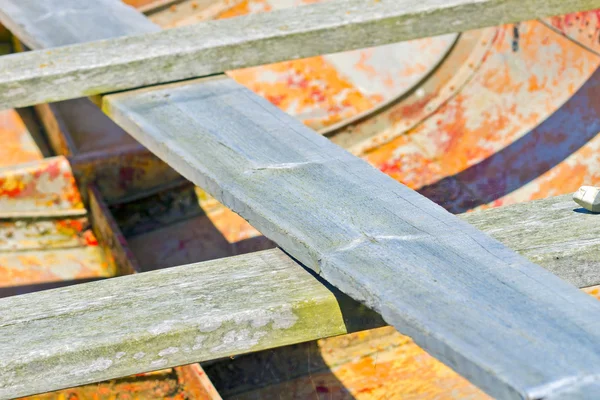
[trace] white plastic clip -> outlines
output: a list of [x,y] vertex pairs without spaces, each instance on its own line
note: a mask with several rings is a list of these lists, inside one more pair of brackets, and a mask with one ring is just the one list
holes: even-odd
[[573,199],[576,203],[584,208],[589,211],[596,213],[600,213],[600,188],[591,186],[581,186],[578,191],[573,194]]

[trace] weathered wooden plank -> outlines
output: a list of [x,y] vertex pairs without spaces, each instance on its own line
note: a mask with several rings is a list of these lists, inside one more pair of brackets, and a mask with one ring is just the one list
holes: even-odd
[[578,287],[587,287],[600,284],[600,230],[595,227],[600,223],[599,216],[587,212],[574,203],[571,194],[539,201],[535,201],[466,214],[460,216],[466,221],[485,232],[533,262],[543,266],[563,279]]
[[30,0],[0,0],[0,21],[29,48],[36,49],[65,46],[75,43],[93,41],[128,35],[160,31],[158,27],[134,9],[118,0],[96,0],[92,2],[83,2],[76,0],[52,0],[48,1]]
[[[549,396],[558,387],[573,385],[600,375],[600,332],[596,327],[600,305],[550,273],[518,256],[494,240],[448,213],[440,207],[349,154],[233,81],[218,78],[112,95],[104,97],[106,112],[126,130],[185,177],[201,187],[243,217],[287,252],[347,294],[382,314],[384,320],[411,337],[430,353],[494,396],[501,398],[535,398]],[[536,336],[526,335],[533,327],[539,332]]]
[[[190,352],[181,351],[166,358],[168,367],[246,351],[282,345],[379,326],[383,323],[376,315],[339,293],[333,293],[278,249],[139,275],[135,278],[117,279],[48,292],[37,293],[0,301],[0,366],[0,399],[63,388],[77,384],[105,380],[119,375],[146,372],[155,369],[149,355],[156,355],[164,348],[180,348],[209,327],[223,324],[221,328],[202,333],[206,346],[201,346]],[[554,262],[554,255],[558,256],[556,271],[560,277],[569,278],[573,257],[598,271],[600,267],[600,248],[588,241],[588,235],[600,237],[600,224],[595,223],[594,215],[569,212],[572,202],[568,195],[558,198],[507,207],[509,219],[512,214],[532,217],[515,219],[509,235],[503,235],[506,225],[500,217],[504,209],[484,211],[462,216],[487,232],[498,234],[505,244],[527,250],[521,243],[524,238],[541,246],[552,247],[556,241],[545,242],[545,232],[568,232],[573,243],[579,239],[581,243],[564,257],[558,252],[538,261],[543,265]],[[232,323],[226,322],[228,307],[235,307],[236,314],[230,317],[235,321],[236,315],[251,316],[265,315],[278,308],[290,309],[298,320],[288,329],[253,328],[245,317],[240,319],[239,333],[248,328],[248,334],[235,337],[216,355],[211,344],[225,339],[224,333],[235,329]],[[114,362],[105,369],[88,367],[101,358]],[[534,230],[530,229],[534,216],[542,216],[542,223]],[[148,348],[148,356],[137,362],[134,356]],[[251,337],[264,333],[257,347],[253,347]],[[148,332],[153,326],[165,326],[164,330]],[[70,376],[82,365],[81,375]],[[131,349],[128,354],[115,358],[125,349]],[[35,314],[31,315],[31,304],[36,304]],[[215,304],[224,304],[215,313]],[[58,362],[62,354],[65,358],[63,363]],[[72,341],[73,347],[64,347]]]
[[[114,0],[103,0],[94,6],[74,0],[39,1],[35,0],[0,0],[0,20],[32,47],[57,46],[74,42],[70,39],[75,35],[78,42],[97,37],[97,28],[89,35],[81,35],[89,23],[107,28],[99,36],[103,38],[133,31],[142,35],[63,47],[48,51],[41,51],[5,56],[0,59],[0,109],[86,96],[213,74],[228,70],[426,37],[535,18],[600,7],[600,0],[430,0],[417,2],[410,0],[331,0],[323,3],[224,20],[215,21],[154,33],[157,27],[129,15],[135,12]],[[123,27],[123,19],[135,22],[135,27]],[[43,41],[42,32],[59,31]],[[120,17],[117,12],[129,14]]]
[[[263,252],[152,272],[4,299],[0,304],[0,399],[6,399],[173,366],[339,334],[347,332],[342,311],[333,293],[278,249]],[[377,326],[383,322],[365,308],[357,316],[361,326]]]

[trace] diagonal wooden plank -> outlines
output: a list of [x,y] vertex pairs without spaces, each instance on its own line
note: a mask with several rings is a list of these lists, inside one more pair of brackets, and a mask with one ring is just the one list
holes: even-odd
[[[383,322],[376,314],[325,286],[278,249],[262,252],[83,285],[0,300],[0,389],[0,400],[133,374],[151,371],[163,365],[169,367],[288,344],[380,326]],[[539,260],[544,266],[553,265],[559,277],[570,278],[574,260],[586,264],[597,273],[600,268],[600,248],[589,240],[600,236],[600,227],[594,215],[570,212],[573,204],[569,195],[556,198],[463,215],[463,219],[474,222],[485,231],[499,235],[505,244],[527,255],[529,245],[544,246],[550,250],[558,241],[548,238],[547,232],[569,232],[569,247]],[[286,324],[275,324],[276,317],[285,320]],[[502,220],[505,215],[511,220],[510,227]],[[530,229],[536,218],[540,217],[535,229]]]
[[[143,35],[69,46],[48,51],[29,52],[0,58],[0,109],[24,106],[121,90],[219,73],[228,70],[390,43],[577,11],[587,10],[600,7],[600,0],[435,0],[416,1],[410,0],[330,0],[323,3],[218,21],[211,21],[191,26],[158,32],[143,23],[135,26]],[[22,0],[0,0],[0,21],[11,28],[31,46],[70,44],[70,37],[86,30],[84,21],[101,26],[106,23],[106,30],[98,36],[104,38],[113,36],[107,28],[116,26],[121,33],[129,31],[122,24],[128,15],[120,16],[111,10],[121,9],[127,15],[135,12],[125,6],[115,7],[116,0],[103,0],[94,6],[90,2]],[[49,35],[52,39],[43,40],[41,33],[57,28],[63,21],[68,23],[61,33]],[[88,40],[97,34],[95,29],[92,35],[82,36],[77,42]],[[103,7],[111,12],[100,11]]]
[[[426,350],[491,394],[500,398],[543,398],[555,392],[600,376],[600,332],[597,328],[600,305],[548,272],[520,257],[494,240],[320,136],[231,80],[215,78],[108,96],[104,98],[105,110],[117,123],[188,179],[205,189],[223,203],[238,213],[287,252],[347,294],[380,313],[384,320],[411,337]],[[535,327],[536,335],[528,334]]]

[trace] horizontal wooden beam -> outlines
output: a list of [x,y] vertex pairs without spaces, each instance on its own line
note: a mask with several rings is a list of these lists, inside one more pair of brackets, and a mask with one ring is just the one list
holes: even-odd
[[[382,325],[383,321],[374,313],[324,284],[278,249],[262,252],[37,293],[0,300],[0,399],[8,399],[168,367],[331,336]],[[587,285],[597,284],[600,270],[600,247],[590,239],[600,237],[600,225],[594,215],[574,212],[570,195],[461,216],[485,231],[496,235],[507,245],[529,255],[532,248],[543,250],[532,256],[543,265],[551,265],[559,277],[572,278],[571,270],[580,263],[588,266]],[[561,242],[549,231],[568,233],[568,246],[555,246]]]
[[[432,36],[600,7],[598,0],[383,0],[374,1],[354,0],[332,0],[317,4],[224,20],[207,22],[160,32],[152,24],[139,22],[137,17],[128,17],[136,11],[110,0],[89,3],[29,0],[0,0],[0,20],[29,45],[36,48],[69,44],[73,35],[82,35],[78,41],[86,41],[87,21],[107,29],[99,37],[110,37],[134,29],[142,35],[68,46],[47,51],[34,51],[0,58],[0,109],[18,107],[134,88],[213,74],[234,69]],[[53,29],[63,32],[44,40],[42,33]],[[130,28],[123,25],[125,18],[140,24]],[[117,27],[114,35],[108,30]],[[89,14],[84,18],[78,18],[83,13]],[[97,28],[91,37],[97,37]],[[127,14],[121,17],[116,11]],[[67,28],[57,29],[67,23]],[[64,9],[53,8],[62,5]]]
[[[279,250],[264,252],[124,277],[4,299],[0,303],[0,399],[7,399],[174,366],[345,333],[347,329],[342,311],[331,291]],[[380,318],[364,309],[364,319],[358,316],[358,321],[372,327],[382,324]]]
[[599,216],[588,212],[573,202],[571,195],[565,195],[538,201],[534,201],[465,214],[460,217],[530,260],[540,265],[570,283],[578,287],[588,287],[600,284],[600,230],[594,226],[600,224]]

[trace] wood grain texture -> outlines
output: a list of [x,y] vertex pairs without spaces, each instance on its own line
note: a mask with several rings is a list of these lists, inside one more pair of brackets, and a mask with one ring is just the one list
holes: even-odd
[[[345,293],[380,313],[387,322],[414,339],[421,347],[494,396],[500,398],[539,398],[600,375],[600,334],[595,325],[600,312],[600,304],[536,265],[531,263],[435,204],[346,152],[231,80],[216,78],[113,95],[104,97],[105,111],[126,130],[185,177],[201,187],[237,213],[291,255]],[[534,336],[527,334],[534,326],[538,334]]]
[[[339,334],[347,332],[342,312],[334,294],[278,249],[258,253],[119,278],[3,299],[0,305],[0,399],[7,399],[174,366]],[[354,314],[364,325],[372,327],[381,324],[381,319],[364,308],[364,317]]]
[[[81,383],[101,381],[124,374],[147,372],[154,369],[150,355],[156,356],[163,348],[180,348],[181,344],[194,339],[200,332],[227,320],[228,307],[235,307],[236,315],[264,315],[279,307],[290,310],[299,319],[288,329],[253,329],[242,319],[238,330],[248,329],[248,334],[236,336],[222,348],[222,354],[238,354],[246,351],[283,345],[380,326],[384,323],[377,315],[343,295],[325,286],[278,249],[139,275],[135,278],[117,279],[8,299],[0,301],[0,314],[4,318],[0,326],[0,353],[4,355],[0,372],[0,399],[63,388]],[[559,277],[570,279],[573,260],[587,264],[591,271],[600,269],[600,249],[587,239],[588,235],[600,237],[600,224],[595,223],[593,215],[570,212],[573,203],[568,195],[556,198],[507,207],[508,215],[520,215],[507,225],[502,218],[503,209],[489,210],[461,216],[483,230],[495,235],[507,245],[528,252],[528,246],[521,245],[524,237],[539,248],[551,249],[561,241],[545,241],[547,231],[569,232],[572,244],[580,238],[581,244],[566,253],[550,252],[547,257],[535,258],[543,265],[552,265]],[[179,351],[177,358],[167,358],[167,367],[219,357],[208,344],[189,352]],[[236,328],[228,322],[223,328],[202,333],[205,343],[216,343],[225,339],[225,333]],[[116,362],[107,369],[84,368],[100,358]],[[132,361],[131,356],[150,348],[144,363]],[[254,347],[249,337],[257,332],[261,332],[259,347]],[[164,331],[144,332],[153,326],[165,326]],[[542,217],[536,229],[531,229],[532,218]],[[68,374],[77,370],[83,364],[83,373],[73,376]],[[203,295],[213,299],[206,310]],[[585,286],[598,279],[590,273]],[[116,358],[124,349],[131,349],[127,355]],[[215,313],[213,305],[224,303]],[[31,304],[35,304],[35,315],[31,315]],[[75,343],[73,347],[65,347],[68,342]],[[312,321],[314,314],[319,321]],[[505,234],[510,225],[510,234]]]
[[94,41],[128,35],[159,31],[160,29],[133,8],[117,0],[97,0],[84,2],[77,0],[0,0],[0,21],[27,46],[32,49],[66,46],[74,43]]
[[[214,74],[229,70],[367,47],[467,30],[600,7],[599,0],[429,0],[416,2],[411,0],[331,0],[323,3],[217,21],[208,21],[200,24],[158,32],[159,28],[132,15],[133,10],[112,0],[93,3],[73,0],[0,0],[0,21],[11,29],[29,45],[35,47],[59,46],[70,43],[73,35],[78,37],[76,42],[134,33],[145,33],[141,35],[57,48],[51,51],[39,51],[0,57],[0,109],[81,97]],[[80,35],[90,23],[107,28],[100,35],[93,29],[90,35]],[[58,31],[45,40],[41,32]],[[124,27],[123,20],[132,20],[132,27]]]
[[600,284],[600,230],[597,226],[600,222],[600,216],[589,213],[573,202],[571,194],[547,199],[517,204],[488,210],[465,214],[460,217],[530,260],[542,266],[563,279],[578,287],[587,287]]

